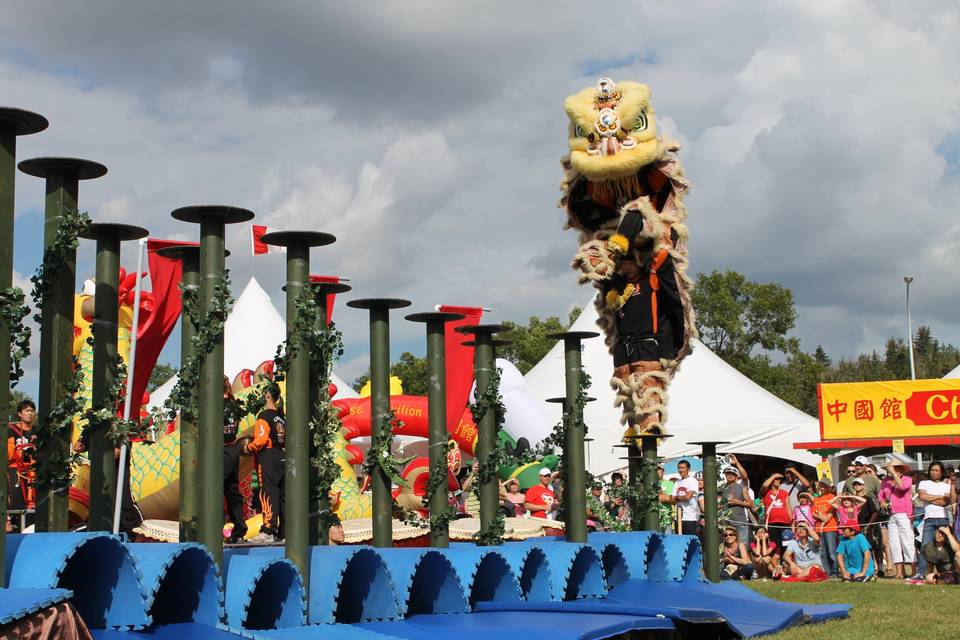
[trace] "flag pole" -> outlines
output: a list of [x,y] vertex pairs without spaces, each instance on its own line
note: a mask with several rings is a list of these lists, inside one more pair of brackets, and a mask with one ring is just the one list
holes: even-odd
[[[127,370],[126,391],[125,395],[123,417],[125,421],[129,421],[132,408],[132,394],[136,357],[136,350],[139,325],[139,318],[142,284],[142,272],[144,255],[147,239],[143,238],[139,240],[139,246],[134,294],[133,314]],[[121,445],[117,477],[117,484],[114,504],[113,533],[118,534],[119,528],[123,485],[126,472],[129,444],[125,442]]]

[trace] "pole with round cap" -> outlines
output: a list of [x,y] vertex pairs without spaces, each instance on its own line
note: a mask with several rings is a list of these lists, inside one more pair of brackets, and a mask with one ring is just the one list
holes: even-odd
[[[179,418],[180,453],[179,466],[179,542],[196,542],[199,538],[199,502],[197,474],[199,467],[199,436],[197,416],[193,414],[193,409],[198,403],[198,393],[194,387],[190,407],[181,407]],[[163,257],[179,260],[181,264],[181,289],[197,291],[199,284],[199,244],[185,244],[162,248],[157,252]],[[180,350],[181,372],[194,356],[193,339],[199,329],[184,308],[181,314],[181,339]]]
[[[390,425],[385,424],[390,412],[389,378],[390,374],[389,311],[410,306],[411,302],[403,299],[379,298],[369,298],[348,301],[347,307],[369,310],[370,330],[371,442],[378,442],[390,434],[381,434],[384,427],[391,429]],[[392,547],[392,509],[391,480],[379,465],[373,465],[371,476],[373,516],[373,546],[378,547]]]
[[[73,376],[73,356],[74,294],[76,279],[76,249],[66,251],[66,259],[56,267],[56,278],[49,285],[49,292],[41,308],[40,377],[38,411],[38,421],[41,425],[48,421],[50,411],[66,397],[68,385]],[[46,179],[44,247],[49,248],[55,241],[65,213],[77,210],[79,181],[99,178],[107,173],[107,168],[99,163],[82,159],[63,157],[42,157],[22,161],[18,166],[23,173]],[[36,531],[66,531],[68,527],[68,501],[66,487],[37,487]],[[66,435],[57,442],[50,443],[37,455],[48,460],[65,460],[69,457],[70,435]]]
[[[406,319],[413,322],[426,323],[427,355],[428,446],[430,474],[441,468],[447,471],[446,446],[449,439],[447,428],[445,346],[446,323],[465,318],[462,314],[442,312],[428,312],[408,315]],[[449,505],[446,472],[441,481],[430,477],[430,484],[437,484],[431,495],[427,496],[431,519],[441,517],[447,510]],[[445,523],[441,528],[430,527],[431,546],[445,548],[449,546],[449,526]]]
[[[223,540],[223,430],[224,408],[223,388],[224,362],[223,335],[222,330],[209,352],[203,355],[200,368],[198,413],[199,435],[199,459],[203,461],[196,476],[199,500],[198,539],[211,552],[218,566],[222,566]],[[253,212],[238,207],[219,205],[195,205],[176,209],[171,214],[176,220],[200,224],[199,275],[199,316],[204,319],[211,313],[217,287],[225,284],[225,225],[246,222],[254,217]]]
[[[310,462],[310,488],[309,545],[329,545],[329,531],[326,521],[331,508],[328,492],[319,492],[318,469]],[[327,326],[328,308],[328,296],[345,293],[353,289],[349,285],[338,282],[312,282],[311,287],[315,294],[317,309],[314,330],[321,330]],[[320,425],[324,417],[319,415],[319,395],[327,390],[321,389],[321,381],[315,367],[311,367],[311,377],[309,387],[309,402],[311,421]],[[311,441],[311,459],[314,452],[312,439]],[[329,368],[330,363],[321,363]]]
[[[475,384],[477,399],[486,392],[495,373],[495,359],[494,334],[504,331],[506,327],[500,324],[477,324],[479,325],[461,327],[456,330],[462,333],[473,335]],[[499,507],[499,482],[498,469],[484,477],[475,479],[480,505],[480,529],[481,535],[488,533],[496,518]],[[498,445],[497,439],[497,417],[493,411],[488,410],[481,417],[477,426],[476,459],[480,470],[487,468],[489,459]]]
[[630,437],[629,443],[621,446],[627,447],[628,455],[629,482],[631,487],[639,487],[640,501],[645,508],[640,509],[640,504],[631,504],[631,523],[633,529],[660,532],[659,505],[660,486],[657,470],[659,464],[658,449],[658,441],[672,436],[666,435],[642,434]]
[[[147,229],[131,225],[111,223],[95,223],[79,236],[96,241],[96,263],[95,290],[92,329],[93,339],[92,401],[91,406],[94,411],[105,409],[114,413],[118,398],[110,395],[117,378],[120,249],[122,241],[137,240],[148,235]],[[116,459],[114,454],[115,444],[108,439],[108,423],[97,421],[91,425],[88,453],[90,464],[90,476],[89,493],[90,499],[88,529],[94,531],[112,531],[113,514],[116,497]]]
[[718,502],[718,473],[716,455],[718,445],[729,444],[725,441],[698,441],[687,443],[691,445],[699,445],[702,450],[702,460],[704,483],[704,519],[703,544],[704,572],[707,579],[713,582],[718,582],[720,578]]
[[264,235],[262,241],[269,245],[287,247],[286,317],[287,331],[286,356],[287,360],[285,418],[285,504],[281,525],[285,535],[286,557],[297,566],[306,585],[309,581],[309,499],[311,467],[310,454],[310,354],[301,334],[296,330],[300,314],[298,303],[304,300],[313,305],[313,296],[304,296],[310,281],[309,268],[311,247],[327,246],[337,239],[331,234],[312,231],[278,231]]
[[[43,116],[29,111],[8,107],[0,107],[0,291],[6,292],[13,287],[13,262],[16,154],[17,136],[36,134],[47,128],[48,122]],[[9,407],[11,355],[11,338],[10,329],[4,320],[0,320],[0,407]],[[0,479],[0,523],[5,523],[7,518],[8,490],[6,472],[2,471]],[[5,527],[0,526],[0,587],[5,586],[4,567],[5,543]],[[7,451],[5,444],[0,447],[0,471],[8,468]],[[6,443],[8,439],[8,423],[4,418],[0,423],[0,442]]]
[[585,331],[569,331],[550,334],[546,337],[564,341],[566,397],[565,412],[568,418],[564,435],[564,467],[565,475],[562,479],[566,518],[565,527],[567,541],[585,543],[587,539],[586,518],[586,472],[584,443],[585,433],[582,410],[575,402],[579,393],[582,373],[581,360],[581,340],[597,337],[600,333]]

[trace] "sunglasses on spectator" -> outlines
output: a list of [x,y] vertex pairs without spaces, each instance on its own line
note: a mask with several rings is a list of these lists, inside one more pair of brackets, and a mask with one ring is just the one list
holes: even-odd
[[856,468],[849,468],[845,471],[849,474],[856,473]]
[[736,537],[736,535],[738,534],[729,532],[724,534],[724,537]]

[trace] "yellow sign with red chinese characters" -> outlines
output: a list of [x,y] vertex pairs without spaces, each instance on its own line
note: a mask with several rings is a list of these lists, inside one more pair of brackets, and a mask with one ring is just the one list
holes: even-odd
[[821,384],[818,389],[820,418],[822,437],[827,440],[844,439],[891,438],[895,439],[928,436],[960,435],[960,379],[933,379],[929,380]]

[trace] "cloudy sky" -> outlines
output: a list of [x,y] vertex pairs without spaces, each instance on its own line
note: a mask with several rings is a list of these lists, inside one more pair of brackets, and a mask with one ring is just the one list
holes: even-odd
[[[106,178],[81,184],[80,204],[98,220],[141,224],[158,237],[196,239],[198,230],[168,217],[176,206],[211,202],[250,207],[262,225],[333,232],[339,242],[313,252],[314,272],[350,276],[357,296],[406,296],[420,311],[441,303],[488,305],[495,320],[562,314],[589,297],[567,266],[576,244],[555,207],[565,135],[562,98],[606,75],[650,84],[662,127],[685,144],[681,155],[694,186],[689,198],[692,270],[738,269],[754,280],[778,282],[793,289],[799,310],[797,333],[808,351],[821,343],[834,358],[881,347],[885,336],[904,333],[904,274],[913,274],[913,322],[929,324],[940,339],[960,344],[960,214],[960,10],[944,2],[797,1],[582,3],[450,2],[272,3],[219,0],[200,2],[5,2],[0,35],[0,103],[36,110],[52,121],[47,132],[20,140],[18,156],[73,155],[101,161],[111,169]],[[21,175],[17,184],[16,272],[25,278],[34,270],[41,252],[42,181]],[[249,258],[248,228],[235,228],[227,236],[236,291],[254,274],[281,307],[282,256]],[[339,370],[349,380],[367,367],[366,320],[361,311],[337,309],[349,351]],[[422,327],[397,318],[393,349],[423,352]],[[93,246],[85,242],[80,248],[80,274],[92,273]],[[34,364],[24,390],[36,389]],[[162,359],[178,362],[177,350],[168,348]]]

